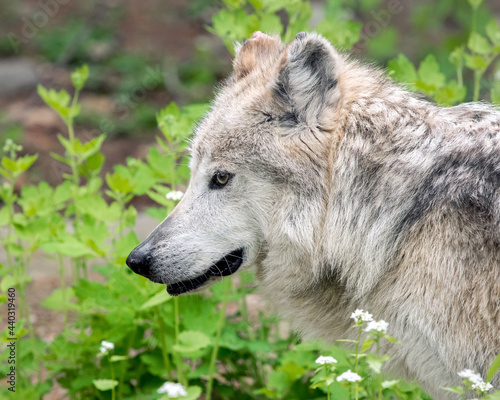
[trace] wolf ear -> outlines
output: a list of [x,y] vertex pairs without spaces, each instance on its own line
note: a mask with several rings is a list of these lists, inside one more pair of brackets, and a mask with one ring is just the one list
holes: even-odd
[[302,32],[297,34],[296,38],[285,53],[281,62],[282,66],[272,87],[274,96],[283,104],[295,121],[305,123],[318,123],[325,110],[332,107],[338,99],[339,93],[337,86],[337,77],[338,55],[329,42],[318,34],[309,34]]
[[253,34],[251,38],[242,43],[238,43],[235,48],[236,55],[233,62],[234,78],[237,81],[243,78],[255,70],[267,70],[275,63],[277,58],[284,47],[278,37],[273,37],[256,30]]

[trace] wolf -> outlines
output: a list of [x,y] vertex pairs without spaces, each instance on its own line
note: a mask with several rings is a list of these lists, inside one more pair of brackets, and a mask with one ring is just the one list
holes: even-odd
[[[407,379],[415,379],[436,399],[453,399],[455,395],[439,388],[461,383],[457,372],[469,367],[485,377],[488,367],[500,350],[500,112],[496,107],[478,102],[443,108],[391,81],[381,70],[363,64],[338,51],[323,37],[314,33],[300,33],[287,45],[278,38],[257,32],[249,40],[237,46],[233,72],[216,97],[211,109],[195,129],[191,145],[191,179],[184,197],[170,215],[128,256],[127,264],[135,272],[164,285],[172,296],[196,292],[243,268],[255,268],[260,291],[276,309],[304,338],[320,338],[329,341],[352,336],[350,313],[360,307],[389,323],[389,333],[402,342],[387,349],[391,357],[389,370]],[[500,377],[498,373],[491,382],[499,388]]]

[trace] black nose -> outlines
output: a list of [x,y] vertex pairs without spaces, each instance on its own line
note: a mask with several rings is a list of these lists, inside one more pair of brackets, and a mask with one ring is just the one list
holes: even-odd
[[145,277],[149,277],[150,273],[150,268],[152,259],[149,246],[142,243],[133,250],[126,259],[126,263],[130,269],[136,273]]

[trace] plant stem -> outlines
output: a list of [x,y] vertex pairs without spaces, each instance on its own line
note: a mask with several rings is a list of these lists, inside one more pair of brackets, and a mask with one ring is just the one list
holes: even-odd
[[241,276],[241,284],[240,288],[241,300],[241,313],[244,321],[247,328],[248,339],[251,341],[255,338],[253,330],[251,328],[248,315],[247,298],[246,300],[247,295],[246,286],[244,280],[243,274],[239,276]]
[[476,32],[476,21],[477,11],[477,7],[473,7],[472,6],[473,10],[471,25],[471,34],[475,32]]
[[[133,344],[137,331],[137,324],[134,328],[132,333],[129,337],[129,339],[126,346],[124,354],[128,356],[129,352],[130,349]],[[119,399],[121,398],[124,379],[125,377],[123,372],[120,376],[118,388],[118,393],[117,395]],[[125,364],[125,370],[126,372],[129,363],[129,359],[126,360],[122,362],[126,363]]]
[[[325,378],[325,382],[326,382],[328,375],[328,364],[324,364]],[[327,400],[330,400],[331,398],[330,390],[330,386],[327,386]]]
[[222,330],[224,325],[226,309],[230,291],[231,285],[231,278],[226,278],[224,282],[225,283],[224,294],[220,312],[219,317],[214,347],[213,349],[209,367],[209,378],[207,383],[206,396],[206,400],[211,400],[212,393],[213,381],[215,371],[215,367],[217,358]]
[[482,72],[478,70],[475,70],[474,73],[474,88],[473,101],[478,101],[479,99],[480,85],[480,81],[482,76]]
[[[187,380],[184,376],[183,372],[181,355],[176,351],[175,354],[175,360],[177,372],[177,378],[179,382],[185,386],[187,386]],[[179,345],[179,334],[180,336],[179,327],[180,323],[179,316],[179,312],[178,297],[174,297],[174,309],[175,331],[175,341],[176,345]]]
[[[110,365],[111,375],[112,380],[115,380],[115,376],[114,371],[111,360],[109,354],[107,355],[109,364]],[[115,387],[113,387],[112,390],[112,400],[115,400],[116,398]]]
[[[378,375],[378,399],[381,400],[382,398],[382,381],[381,372],[379,372]],[[379,344],[380,338],[378,335],[376,342],[376,347],[377,357],[380,358],[380,348]]]
[[164,326],[162,318],[160,313],[159,306],[157,306],[155,311],[159,328],[159,332],[161,344],[162,344],[161,349],[164,363],[167,370],[167,373],[169,381],[172,381],[172,375],[171,366],[168,354],[166,350],[166,342],[165,337],[166,335]]
[[60,280],[60,284],[62,293],[63,311],[63,323],[64,331],[68,330],[67,329],[67,308],[66,301],[65,280],[64,265],[63,267],[62,257],[59,253],[57,257],[58,261]]
[[[358,374],[358,363],[359,347],[359,343],[361,338],[362,330],[362,326],[360,326],[356,343],[355,352],[355,373]],[[355,387],[355,399],[358,400],[358,383],[356,380]]]
[[463,76],[462,65],[458,68],[457,69],[457,76],[458,86],[461,87],[463,86]]

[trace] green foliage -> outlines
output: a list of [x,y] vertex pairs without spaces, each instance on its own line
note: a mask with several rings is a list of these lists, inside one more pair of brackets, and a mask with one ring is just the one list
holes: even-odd
[[[303,31],[313,31],[310,21],[312,14],[312,9],[308,1],[303,0],[281,1],[249,0],[248,2],[243,0],[224,0],[225,7],[212,17],[212,26],[206,27],[209,31],[222,38],[228,49],[232,52],[236,42],[246,40],[256,31],[261,31],[271,34],[279,34],[285,42],[291,41],[296,33]],[[324,36],[339,48],[347,50],[351,49],[360,37],[361,23],[350,20],[344,17],[340,7],[333,6],[336,2],[330,1],[325,9],[326,17],[313,29]],[[279,13],[285,13],[287,23],[283,23]]]

